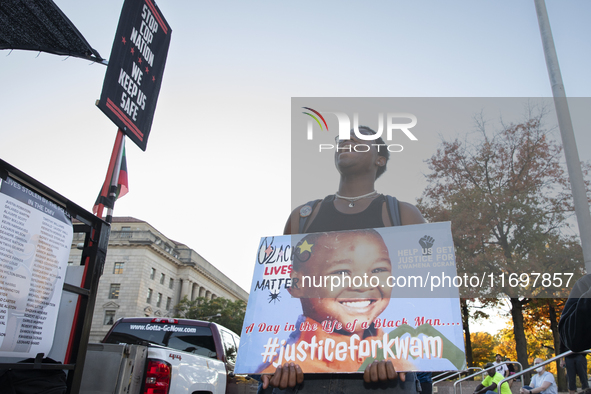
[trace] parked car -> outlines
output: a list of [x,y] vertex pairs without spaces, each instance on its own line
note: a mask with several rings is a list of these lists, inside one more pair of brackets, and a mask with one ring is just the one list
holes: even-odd
[[211,322],[186,319],[158,318],[140,317],[142,318],[122,318],[116,321],[101,343],[90,346],[84,370],[82,393],[89,391],[97,392],[97,386],[104,383],[98,369],[105,366],[107,358],[117,358],[117,356],[107,356],[108,352],[120,354],[120,367],[118,373],[120,383],[112,390],[107,388],[106,393],[147,394],[207,393],[216,394],[245,394],[256,393],[258,382],[245,376],[235,375],[234,369],[240,337],[221,325]]

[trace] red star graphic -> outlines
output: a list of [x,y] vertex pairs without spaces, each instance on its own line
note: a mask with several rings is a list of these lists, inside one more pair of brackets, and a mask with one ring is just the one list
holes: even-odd
[[273,251],[273,249],[270,245],[265,251],[266,257],[270,257],[269,256]]
[[149,74],[149,68],[146,66],[145,70],[147,74],[148,72]]
[[126,41],[125,37],[122,37],[122,42],[125,46],[126,43]]
[[153,83],[155,80],[155,76],[153,76],[152,79]]
[[134,52],[134,48],[131,48],[131,54],[133,55],[135,51]]
[[138,63],[141,64],[142,62],[142,61],[141,57],[138,57]]

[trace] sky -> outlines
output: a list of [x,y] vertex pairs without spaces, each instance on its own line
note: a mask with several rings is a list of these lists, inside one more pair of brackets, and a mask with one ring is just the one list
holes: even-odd
[[[259,238],[281,234],[290,210],[306,201],[291,201],[291,97],[548,97],[552,95],[533,1],[330,1],[315,2],[161,1],[157,4],[173,30],[163,81],[146,152],[127,140],[127,157],[130,193],[115,203],[115,216],[131,216],[146,221],[168,237],[191,247],[243,288],[249,290]],[[0,157],[90,211],[104,179],[117,129],[94,104],[100,95],[106,67],[85,60],[27,51],[0,51]],[[571,97],[591,97],[591,2],[550,0],[546,2],[566,93]],[[108,59],[123,1],[54,0],[102,57]],[[405,186],[401,199],[411,202],[421,195],[425,183],[418,180]],[[575,128],[581,159],[589,159],[587,133]],[[412,168],[419,174],[429,171],[423,161]],[[439,136],[433,135],[430,142],[435,146]]]

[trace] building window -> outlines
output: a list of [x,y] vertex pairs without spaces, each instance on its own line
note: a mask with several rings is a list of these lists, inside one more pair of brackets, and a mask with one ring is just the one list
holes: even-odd
[[124,262],[115,262],[114,265],[113,274],[123,274],[123,272]]
[[169,283],[169,288],[172,289],[173,289],[174,283],[174,279],[172,278],[170,278]]
[[151,303],[153,290],[152,289],[148,289],[146,300],[147,303]]
[[116,311],[112,310],[107,310],[106,312],[105,310],[105,315],[103,324],[106,325],[113,325],[114,323]]
[[151,268],[150,275],[150,279],[153,280],[155,278],[156,270],[155,268]]
[[107,297],[110,299],[117,299],[119,298],[120,288],[121,285],[119,284],[110,284],[109,296]]
[[164,284],[165,280],[165,274],[163,273],[161,273],[160,280],[160,284]]
[[170,310],[171,306],[172,299],[170,298],[172,297],[167,297],[166,308],[166,310]]
[[121,228],[122,233],[121,234],[121,238],[132,238],[131,227],[125,227],[125,226]]
[[156,307],[160,307],[161,305],[162,297],[162,293],[158,293],[156,303]]

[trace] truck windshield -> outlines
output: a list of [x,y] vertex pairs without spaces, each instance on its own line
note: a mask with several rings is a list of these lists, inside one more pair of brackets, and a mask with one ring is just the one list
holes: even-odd
[[179,350],[193,353],[212,358],[216,358],[215,344],[212,333],[209,327],[162,323],[138,323],[120,322],[113,329],[103,342],[108,343],[144,344],[149,343],[163,346]]

